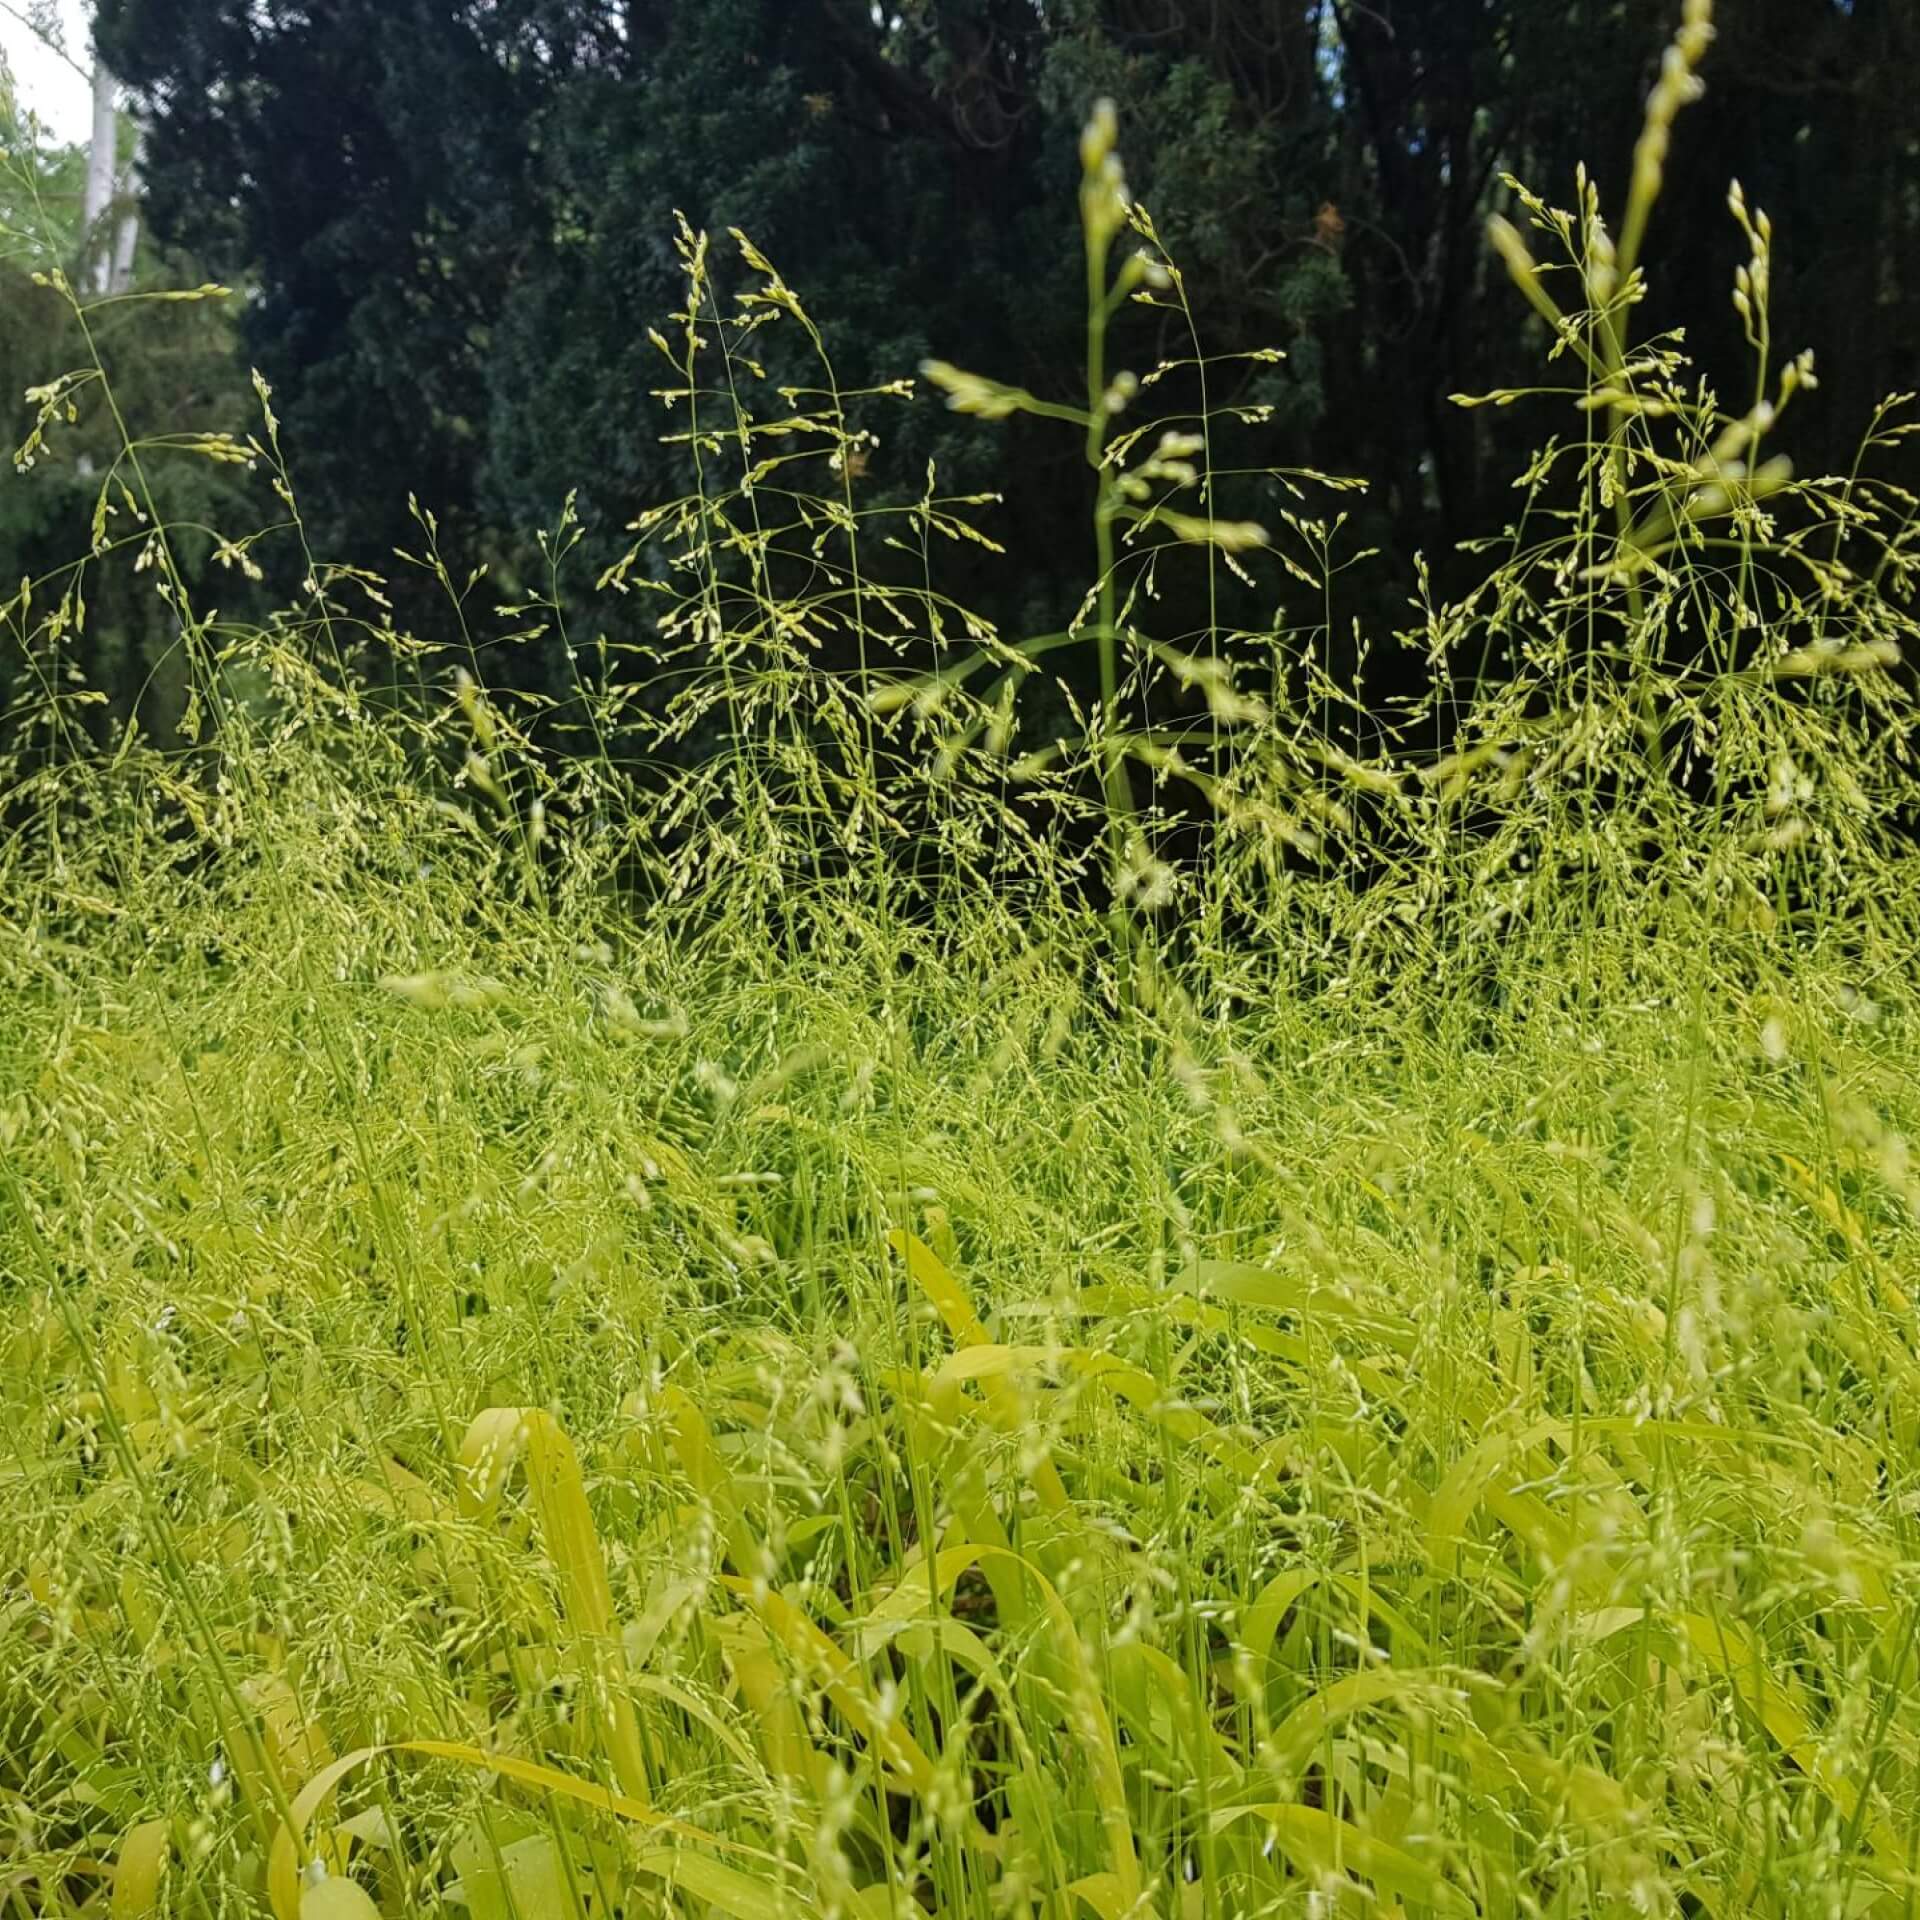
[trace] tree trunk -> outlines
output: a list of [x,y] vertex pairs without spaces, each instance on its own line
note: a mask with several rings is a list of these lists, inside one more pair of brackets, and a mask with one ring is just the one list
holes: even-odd
[[113,244],[102,222],[113,200],[117,155],[116,83],[109,69],[96,58],[92,76],[92,126],[83,201],[83,225],[88,264],[86,278],[94,293],[107,292],[112,272]]
[[139,209],[141,138],[136,134],[134,151],[125,176],[119,187],[119,212],[115,227],[109,291],[123,294],[131,288],[140,227]]

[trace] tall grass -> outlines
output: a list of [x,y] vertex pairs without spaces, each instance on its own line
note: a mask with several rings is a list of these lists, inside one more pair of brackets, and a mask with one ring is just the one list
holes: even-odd
[[[160,457],[250,458],[303,541],[270,404],[247,439],[129,441],[94,539],[175,608],[201,730],[189,748],[87,743],[61,663],[82,605],[58,580],[7,605],[28,705],[12,717],[0,929],[0,1902],[19,1915],[846,1916],[1895,1916],[1920,1912],[1920,1358],[1915,1351],[1915,863],[1907,850],[1911,501],[1861,469],[1797,482],[1769,451],[1812,369],[1773,354],[1766,221],[1735,196],[1755,390],[1729,407],[1702,393],[1673,340],[1635,338],[1635,251],[1708,27],[1693,4],[1656,96],[1617,241],[1590,185],[1495,240],[1544,331],[1543,391],[1488,400],[1562,408],[1476,593],[1416,610],[1435,691],[1366,742],[1327,629],[1341,481],[1243,473],[1206,401],[1204,332],[1097,115],[1086,139],[1090,372],[1084,403],[1023,394],[941,363],[934,382],[975,412],[1035,408],[1086,437],[1098,576],[1069,631],[1008,641],[942,595],[942,545],[991,537],[983,500],[869,506],[856,486],[874,411],[912,393],[847,394],[799,296],[749,243],[733,298],[703,235],[681,230],[687,300],[657,337],[698,490],[645,513],[607,579],[650,618],[638,642],[583,624],[563,516],[541,597],[492,616],[422,509],[416,563],[447,586],[444,638],[393,634],[376,578],[303,553],[304,598],[266,629],[223,625],[178,568],[146,480]],[[1160,578],[1238,569],[1316,613],[1260,632],[1151,633]],[[536,630],[565,645],[576,688],[547,707],[489,684],[488,660]],[[1101,660],[1098,705],[1041,738],[1049,661],[1078,643]],[[1137,296],[1193,345],[1165,374],[1114,371]],[[804,329],[819,384],[763,399],[755,335]],[[1153,394],[1187,382],[1201,417],[1142,424]],[[40,396],[49,455],[72,380]]]

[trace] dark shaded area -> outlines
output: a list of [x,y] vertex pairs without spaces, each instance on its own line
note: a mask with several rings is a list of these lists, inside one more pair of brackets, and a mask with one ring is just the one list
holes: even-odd
[[[673,216],[750,233],[809,304],[847,388],[898,376],[932,353],[1047,395],[1078,396],[1083,335],[1074,138],[1091,97],[1116,99],[1130,180],[1184,268],[1211,353],[1284,347],[1287,361],[1221,370],[1209,399],[1272,407],[1250,461],[1315,465],[1373,481],[1346,540],[1384,551],[1343,583],[1334,631],[1399,619],[1421,549],[1451,585],[1456,542],[1501,528],[1527,448],[1566,423],[1565,409],[1456,409],[1448,395],[1543,379],[1539,334],[1483,241],[1510,172],[1566,205],[1583,158],[1617,214],[1645,97],[1677,13],[1663,0],[918,0],[878,14],[858,0],[100,0],[102,47],[147,114],[150,215],[162,238],[259,292],[242,315],[243,351],[272,380],[315,549],[376,567],[417,542],[407,492],[435,508],[456,570],[487,559],[505,598],[538,576],[528,537],[576,486],[587,534],[573,579],[585,588],[635,511],[687,487],[684,453],[659,445],[668,368],[646,335],[681,298]],[[1911,0],[1750,0],[1723,8],[1703,101],[1684,114],[1646,259],[1654,292],[1645,322],[1679,328],[1730,406],[1745,407],[1753,378],[1728,295],[1745,246],[1724,205],[1730,176],[1774,219],[1776,333],[1782,354],[1813,347],[1823,382],[1785,432],[1800,471],[1844,470],[1875,399],[1912,381],[1920,323],[1920,101],[1910,84],[1920,28]],[[883,437],[862,484],[874,500],[917,495],[930,457],[948,490],[1000,489],[1003,560],[956,548],[951,587],[1016,635],[1058,627],[1078,603],[1091,567],[1087,476],[1073,434],[1030,419],[983,427],[923,399],[857,409]],[[1161,315],[1125,316],[1115,363],[1140,367],[1186,346]],[[410,577],[395,592],[401,621],[444,635],[450,610],[432,582]],[[814,380],[792,326],[767,333],[768,381]],[[1176,585],[1155,620],[1170,635],[1198,626],[1205,608]],[[1221,508],[1274,516],[1271,482]],[[524,651],[510,670],[537,684],[556,662]],[[1274,612],[1248,596],[1223,615],[1266,626]],[[590,618],[637,621],[623,602]]]

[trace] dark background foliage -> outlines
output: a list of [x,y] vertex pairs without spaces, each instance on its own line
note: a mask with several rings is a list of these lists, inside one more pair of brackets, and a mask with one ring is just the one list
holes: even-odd
[[[243,289],[238,353],[270,378],[318,552],[379,567],[415,540],[407,493],[436,509],[455,566],[487,560],[508,593],[533,573],[530,538],[575,487],[587,536],[575,581],[584,590],[636,511],[687,484],[652,391],[669,372],[646,336],[681,297],[673,218],[750,233],[810,305],[848,388],[911,372],[929,353],[1062,398],[1079,391],[1083,292],[1075,220],[1075,135],[1093,96],[1115,98],[1130,181],[1181,262],[1212,353],[1281,346],[1284,364],[1241,364],[1210,397],[1272,406],[1258,461],[1313,465],[1371,481],[1348,540],[1383,552],[1342,589],[1375,626],[1400,618],[1419,550],[1448,582],[1458,541],[1500,530],[1539,414],[1452,406],[1450,394],[1540,381],[1540,343],[1483,239],[1510,172],[1566,205],[1583,159],[1617,211],[1645,96],[1674,20],[1669,0],[898,0],[315,0],[99,0],[99,43],[145,121],[148,217],[157,239]],[[1920,326],[1920,98],[1910,84],[1920,37],[1913,0],[1748,0],[1722,9],[1704,102],[1688,110],[1648,255],[1652,324],[1683,329],[1706,373],[1740,406],[1752,377],[1727,298],[1743,243],[1723,204],[1734,175],[1775,222],[1777,339],[1816,351],[1823,384],[1787,435],[1801,472],[1844,468],[1875,399],[1914,382]],[[928,398],[868,405],[882,441],[861,483],[873,499],[917,494],[931,457],[949,490],[1000,489],[1003,559],[964,556],[955,589],[1015,634],[1060,626],[1088,580],[1087,477],[1074,438],[1037,421],[960,421]],[[1141,368],[1183,344],[1146,313],[1124,321],[1118,361]],[[448,616],[423,583],[399,583],[399,616],[424,628]],[[790,329],[769,338],[771,381],[804,374]],[[536,651],[513,670],[536,681],[554,670]],[[640,617],[625,603],[592,611],[608,623]]]

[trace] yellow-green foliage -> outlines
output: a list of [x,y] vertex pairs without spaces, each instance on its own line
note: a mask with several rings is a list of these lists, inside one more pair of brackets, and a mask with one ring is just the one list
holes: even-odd
[[[1086,144],[1095,377],[1078,412],[940,366],[938,384],[979,412],[1026,404],[1087,432],[1105,576],[1082,611],[1110,673],[1081,738],[1021,745],[1019,697],[1057,637],[1016,647],[940,596],[938,543],[979,536],[969,501],[870,512],[851,491],[862,443],[831,380],[763,421],[743,401],[757,327],[812,324],[765,257],[733,309],[687,230],[688,306],[660,341],[709,484],[644,516],[618,583],[660,616],[638,662],[578,636],[578,700],[554,711],[489,690],[482,649],[382,633],[378,580],[318,564],[283,623],[237,633],[199,610],[157,521],[140,552],[178,611],[199,737],[187,752],[71,735],[59,651],[81,609],[16,597],[5,614],[42,691],[10,749],[0,896],[0,1914],[870,1920],[1908,1916],[1920,1909],[1920,1351],[1916,1351],[1919,869],[1906,849],[1908,502],[1862,478],[1796,483],[1761,445],[1809,369],[1767,364],[1764,220],[1741,285],[1759,397],[1726,416],[1665,343],[1634,344],[1632,245],[1609,240],[1594,195],[1499,238],[1576,400],[1478,594],[1421,611],[1438,692],[1376,751],[1335,729],[1324,632],[1148,637],[1151,567],[1264,565],[1324,581],[1339,534],[1297,475],[1271,529],[1212,518],[1207,423],[1136,429],[1098,337],[1111,298],[1182,298],[1096,117]],[[1696,4],[1656,101],[1625,228],[1637,237],[1706,25]],[[557,584],[513,629],[564,627],[570,517],[550,540]],[[927,555],[924,587],[861,566],[862,540]],[[254,457],[297,517],[264,389]],[[423,510],[419,561],[471,603]],[[675,778],[628,767],[717,733]],[[858,641],[853,671],[813,663],[826,638]],[[1147,252],[1105,276],[1122,221]]]

